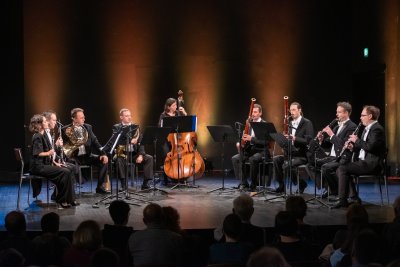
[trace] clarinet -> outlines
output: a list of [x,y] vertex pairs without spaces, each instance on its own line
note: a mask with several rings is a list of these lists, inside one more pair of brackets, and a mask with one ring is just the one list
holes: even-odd
[[[345,152],[348,151],[348,147],[350,143],[353,143],[348,141],[350,140],[347,140],[342,148],[342,149],[338,157],[338,160],[340,160]],[[355,130],[352,134],[353,135],[357,135],[362,125],[362,123],[360,122]]]

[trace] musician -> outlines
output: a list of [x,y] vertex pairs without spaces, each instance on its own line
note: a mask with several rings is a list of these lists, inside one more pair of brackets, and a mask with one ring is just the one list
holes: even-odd
[[[61,124],[57,122],[57,113],[51,110],[43,112],[43,116],[45,117],[48,122],[48,127],[49,128],[45,129],[46,136],[51,143],[52,147],[55,151],[55,153],[53,156],[53,164],[58,166],[62,166],[70,169],[73,174],[75,179],[79,174],[79,166],[76,164],[71,162],[67,162],[67,160],[64,156],[63,149],[62,151],[63,143],[62,136],[59,134],[56,138],[56,131],[55,133],[57,123],[59,124],[58,127],[61,131]],[[54,190],[51,199],[55,201],[56,195],[56,190]],[[77,182],[73,179],[73,183]]]
[[56,153],[52,147],[52,141],[47,136],[45,131],[48,127],[48,123],[45,117],[41,114],[36,114],[31,119],[29,129],[33,133],[32,142],[32,158],[30,162],[30,173],[42,176],[48,179],[53,183],[54,183],[57,189],[57,193],[55,201],[64,208],[68,208],[72,206],[76,206],[79,204],[75,201],[75,197],[73,188],[74,174],[67,168],[63,167],[58,163],[53,161],[53,155]]
[[80,108],[73,108],[71,112],[72,123],[63,127],[62,130],[62,138],[64,141],[64,149],[68,148],[70,155],[65,155],[76,161],[80,165],[90,165],[97,166],[99,169],[98,183],[96,189],[96,193],[103,194],[108,193],[104,185],[106,181],[108,158],[106,154],[101,148],[102,147],[94,133],[90,124],[85,123],[85,119],[84,110]]
[[354,153],[354,162],[343,162],[338,168],[336,172],[339,182],[339,200],[333,208],[348,207],[349,188],[350,186],[355,193],[352,197],[351,195],[352,200],[361,203],[361,199],[359,197],[352,179],[351,180],[351,175],[361,175],[374,173],[380,170],[381,166],[380,164],[386,153],[386,142],[385,131],[381,124],[379,124],[378,119],[380,114],[380,110],[377,106],[367,105],[363,107],[360,119],[365,128],[360,138],[354,134],[350,135],[347,144],[348,149]]
[[[294,102],[290,104],[290,109],[289,134],[284,136],[291,142],[292,146],[291,153],[291,164],[292,168],[294,168],[300,165],[307,163],[307,146],[314,135],[314,130],[312,122],[304,117],[303,118],[302,112],[302,108],[299,102]],[[288,159],[285,160],[285,156],[289,156],[285,150],[285,155],[278,155],[273,158],[275,178],[279,182],[279,187],[274,190],[278,193],[284,192],[284,180],[283,178],[284,172],[289,168]],[[305,188],[307,187],[307,183],[304,180],[300,179],[299,192],[303,193]],[[297,184],[296,172],[292,170],[292,183]]]
[[[250,128],[249,134],[242,134],[242,140],[247,142],[248,146],[244,150],[237,154],[232,157],[232,162],[235,175],[236,178],[241,179],[239,186],[239,189],[249,189],[249,184],[245,175],[245,166],[244,162],[247,161],[250,163],[250,177],[251,179],[250,190],[256,189],[258,172],[258,166],[261,161],[262,163],[262,158],[264,155],[264,150],[266,149],[267,158],[271,158],[269,151],[267,147],[265,147],[265,142],[262,140],[258,140],[254,133],[254,131]],[[262,107],[258,104],[254,104],[251,116],[251,122],[266,122],[261,118],[262,114]],[[240,149],[240,142],[235,145]]]
[[[316,165],[320,167],[323,180],[326,181],[330,189],[330,193],[333,195],[337,195],[338,189],[338,183],[336,175],[336,170],[339,166],[338,157],[339,156],[344,144],[348,139],[350,135],[354,132],[357,126],[354,122],[350,120],[350,116],[352,111],[352,107],[350,103],[346,102],[337,102],[336,116],[338,123],[333,129],[328,125],[317,134],[317,138],[321,147],[329,152],[329,156],[322,159],[317,160]],[[327,192],[322,195],[322,197],[327,197]]]
[[[174,98],[168,98],[165,103],[164,107],[164,111],[160,114],[158,125],[160,127],[164,126],[162,124],[164,118],[167,117],[183,116],[187,116],[187,112],[181,104],[178,109],[178,101]],[[171,148],[171,147],[169,143],[166,139],[163,144],[162,142],[163,154],[161,159],[163,163],[164,162],[166,157]],[[168,184],[168,176],[167,176],[164,171],[163,176],[164,179],[163,184],[166,185]]]
[[[143,183],[141,188],[142,190],[150,188],[149,187],[147,182],[153,178],[153,157],[145,153],[144,145],[140,145],[140,140],[142,137],[140,134],[139,126],[132,123],[132,118],[130,110],[126,108],[124,108],[119,111],[120,117],[120,123],[114,125],[112,129],[113,133],[117,133],[121,132],[122,134],[117,144],[117,152],[115,156],[116,171],[118,172],[118,176],[121,182],[121,187],[124,191],[126,189],[127,167],[128,160],[131,160],[137,164],[143,164],[144,172],[144,176]],[[128,130],[124,130],[125,127]]]

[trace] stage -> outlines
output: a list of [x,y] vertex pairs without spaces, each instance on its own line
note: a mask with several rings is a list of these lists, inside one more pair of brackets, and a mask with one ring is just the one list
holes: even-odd
[[[143,229],[144,225],[142,221],[142,210],[150,202],[158,203],[162,206],[173,206],[179,211],[181,218],[181,225],[183,229],[213,229],[221,225],[224,217],[231,212],[233,199],[243,193],[236,189],[231,189],[239,183],[230,173],[225,174],[224,190],[209,191],[222,187],[222,172],[213,171],[200,178],[195,180],[195,188],[184,186],[179,186],[174,189],[156,184],[160,189],[164,190],[167,194],[158,191],[137,194],[135,190],[135,183],[130,183],[130,194],[120,194],[118,198],[123,199],[132,204],[129,223],[136,230]],[[90,191],[90,181],[82,185],[80,198],[78,200],[82,205],[66,209],[58,209],[55,203],[46,204],[46,190],[44,186],[38,200],[30,199],[29,206],[27,200],[28,182],[22,186],[20,208],[26,215],[28,231],[40,231],[40,219],[43,214],[53,211],[61,216],[60,231],[73,231],[81,221],[88,219],[94,219],[102,225],[106,223],[112,223],[107,208],[110,200],[102,201],[103,195],[86,193]],[[386,223],[393,219],[393,212],[391,207],[386,204],[381,207],[380,202],[379,186],[375,183],[360,184],[360,196],[369,214],[370,222],[376,224]],[[252,223],[261,227],[270,228],[274,226],[274,217],[277,212],[284,209],[284,198],[272,193],[254,195],[255,212],[252,218]],[[305,221],[311,225],[322,226],[345,225],[345,209],[330,209],[315,201],[309,201],[308,210]],[[0,228],[4,231],[4,217],[10,211],[16,209],[18,187],[17,183],[10,183],[0,185]],[[391,204],[400,191],[400,184],[396,182],[389,182],[389,195]],[[314,182],[309,179],[307,187],[303,196],[306,200],[314,197]],[[192,185],[192,179],[188,179],[187,184]],[[93,191],[97,182],[93,181]],[[273,200],[267,200],[275,197],[279,197]]]

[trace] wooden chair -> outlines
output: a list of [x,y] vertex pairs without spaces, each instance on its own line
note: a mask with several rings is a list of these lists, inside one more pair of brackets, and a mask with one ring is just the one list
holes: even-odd
[[29,208],[30,202],[30,189],[32,186],[32,179],[39,179],[46,180],[47,184],[47,206],[49,203],[49,180],[44,177],[36,175],[32,175],[29,173],[24,173],[24,167],[25,165],[24,160],[22,154],[21,148],[14,148],[14,152],[16,159],[16,160],[20,162],[20,167],[19,184],[17,202],[17,210],[20,210],[20,197],[21,189],[23,181],[28,180],[29,180],[28,198],[27,202]]

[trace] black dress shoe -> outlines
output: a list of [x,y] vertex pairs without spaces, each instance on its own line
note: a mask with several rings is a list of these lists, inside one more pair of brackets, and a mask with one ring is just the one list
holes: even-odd
[[256,191],[257,186],[255,184],[251,184],[250,187],[250,191]]
[[69,208],[72,206],[70,204],[64,203],[58,203],[61,207],[65,209],[65,208]]
[[70,204],[72,206],[79,206],[80,204],[81,203],[75,201]]
[[333,209],[346,208],[350,205],[349,204],[347,201],[344,200],[340,200],[334,204],[331,208]]
[[146,183],[144,183],[143,185],[142,183],[141,190],[145,190],[150,189],[150,186]]
[[362,204],[362,200],[357,196],[353,196],[349,199],[351,199],[351,203],[356,203],[360,205]]
[[305,189],[308,185],[304,180],[300,180],[299,189],[300,194],[303,194]]
[[99,187],[97,188],[96,189],[96,193],[101,194],[107,194],[108,193],[107,190],[103,189],[105,188]]
[[249,184],[245,183],[242,183],[238,185],[237,189],[241,190],[245,190],[249,188]]
[[280,193],[284,192],[284,186],[279,186],[279,187],[275,189],[275,193]]

